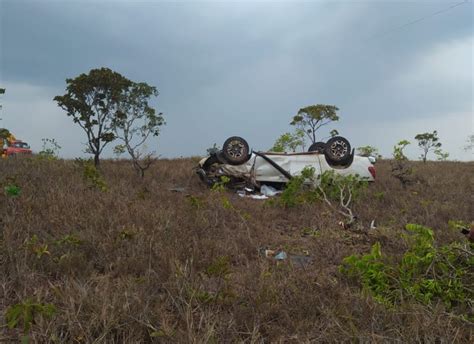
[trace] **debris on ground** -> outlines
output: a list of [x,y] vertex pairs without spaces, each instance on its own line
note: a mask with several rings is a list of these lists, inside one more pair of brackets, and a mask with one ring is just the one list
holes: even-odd
[[275,188],[271,186],[267,185],[263,184],[260,189],[261,194],[262,194],[268,197],[272,197],[282,192],[283,191],[278,190]]
[[370,229],[372,230],[377,229],[375,222],[375,219],[373,219],[370,224]]
[[278,190],[271,186],[267,185],[263,184],[260,189],[260,193],[256,192],[255,189],[249,188],[247,187],[242,190],[237,191],[237,194],[241,197],[245,197],[260,200],[264,200],[273,197],[282,192],[282,191]]
[[184,187],[172,187],[174,188],[169,188],[169,191],[180,193],[182,193],[186,191],[186,188]]
[[295,254],[287,253],[281,249],[273,250],[264,247],[259,249],[260,254],[268,259],[273,261],[280,262],[289,260],[294,266],[300,268],[304,268],[311,264],[313,260],[309,255],[309,252],[304,252],[308,255],[299,255]]

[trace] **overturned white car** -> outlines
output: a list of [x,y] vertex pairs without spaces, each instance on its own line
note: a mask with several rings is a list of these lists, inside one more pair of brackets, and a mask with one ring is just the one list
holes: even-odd
[[240,137],[235,136],[226,140],[221,150],[213,153],[208,157],[201,160],[197,168],[197,172],[203,182],[210,186],[220,181],[223,175],[231,179],[231,185],[239,186],[244,185],[259,187],[263,184],[284,184],[291,180],[293,176],[300,175],[303,169],[308,166],[314,168],[316,176],[330,170],[343,175],[355,175],[364,180],[375,181],[376,172],[372,162],[376,162],[372,158],[353,155],[355,150],[351,150],[350,144],[345,138],[338,136],[332,138],[326,143],[318,142],[310,147],[309,152],[299,153],[250,152],[248,143]]

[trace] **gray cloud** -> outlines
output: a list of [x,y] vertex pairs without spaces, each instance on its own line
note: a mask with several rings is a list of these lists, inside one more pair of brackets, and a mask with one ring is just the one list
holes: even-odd
[[[424,119],[428,131],[436,123],[442,125],[446,116],[459,123],[443,130],[443,141],[458,142],[458,136],[473,132],[472,123],[464,123],[472,114],[472,2],[399,30],[400,25],[447,7],[449,2],[263,2],[255,3],[187,2],[173,3],[139,2],[44,2],[2,1],[0,6],[1,36],[0,77],[7,90],[3,115],[6,124],[16,126],[9,114],[27,119],[42,118],[34,127],[21,129],[24,138],[57,137],[64,136],[64,153],[68,156],[78,155],[82,148],[76,143],[83,140],[68,118],[58,120],[62,113],[50,99],[64,90],[64,80],[96,67],[107,66],[134,80],[145,81],[157,86],[161,93],[157,101],[158,108],[166,114],[168,124],[159,140],[158,151],[165,156],[200,154],[214,142],[221,143],[227,136],[236,134],[246,137],[256,149],[267,149],[280,133],[287,130],[290,117],[301,107],[316,103],[337,104],[341,110],[341,121],[328,129],[337,128],[356,145],[370,143],[371,137],[378,136],[376,143],[387,156],[396,139],[406,138],[411,126],[420,130],[420,119]],[[41,113],[25,114],[25,102],[32,104],[39,101]],[[367,128],[377,128],[378,132],[391,131],[390,142],[379,135],[368,135]],[[23,90],[30,100],[11,94],[15,90]],[[46,123],[59,123],[56,134]],[[459,146],[454,157],[464,158]]]

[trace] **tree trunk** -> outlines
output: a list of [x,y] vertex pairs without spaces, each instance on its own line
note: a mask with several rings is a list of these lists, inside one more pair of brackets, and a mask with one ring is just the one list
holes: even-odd
[[95,153],[94,158],[94,164],[96,168],[99,167],[100,163],[99,154],[97,153]]

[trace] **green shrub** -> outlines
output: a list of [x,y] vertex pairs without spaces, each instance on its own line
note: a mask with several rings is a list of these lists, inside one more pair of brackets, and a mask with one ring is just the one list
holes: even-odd
[[379,302],[387,305],[394,306],[405,300],[412,300],[426,304],[431,304],[442,301],[449,310],[457,306],[470,308],[474,299],[474,292],[471,287],[474,279],[474,261],[472,249],[459,243],[453,243],[439,247],[435,247],[433,231],[429,228],[414,224],[409,224],[405,227],[410,234],[404,235],[408,248],[398,263],[393,257],[384,257],[381,252],[380,243],[374,244],[370,253],[361,256],[357,255],[352,255],[344,259],[340,271],[349,276],[357,278],[363,287],[367,291]]
[[302,171],[301,174],[292,178],[287,184],[284,190],[279,197],[278,204],[284,207],[290,208],[305,203],[310,203],[315,201],[319,199],[318,194],[314,186],[315,180],[315,168],[306,166]]
[[212,187],[211,190],[213,191],[220,192],[225,190],[226,185],[230,182],[230,178],[226,176],[221,176],[220,179],[220,181],[215,183]]
[[29,338],[27,335],[32,325],[38,317],[43,317],[50,318],[55,315],[57,311],[55,306],[53,304],[49,304],[34,302],[30,299],[28,299],[22,302],[12,305],[8,307],[5,313],[5,319],[9,328],[11,329],[19,327],[21,322],[23,325],[23,330],[24,336],[22,339],[22,343],[29,343]]
[[99,190],[103,192],[107,192],[108,188],[107,184],[104,178],[100,172],[91,160],[76,159],[76,163],[82,166],[83,178],[88,184],[90,188],[94,188]]
[[61,147],[55,139],[43,138],[42,141],[43,142],[42,149],[38,154],[38,158],[40,159],[49,160],[56,160],[58,159],[59,151]]
[[5,194],[9,197],[13,197],[11,198],[18,197],[21,193],[21,188],[18,186],[14,184],[10,184],[4,187]]

